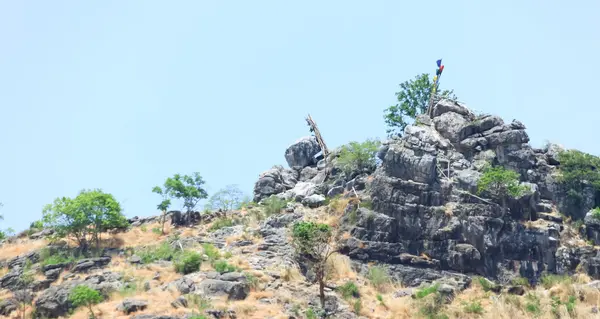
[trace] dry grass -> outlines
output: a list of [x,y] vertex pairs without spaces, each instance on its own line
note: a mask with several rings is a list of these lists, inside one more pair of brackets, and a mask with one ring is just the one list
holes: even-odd
[[[148,302],[148,308],[141,312],[136,312],[135,315],[144,314],[169,315],[184,315],[187,311],[183,309],[174,309],[170,304],[171,301],[178,297],[178,294],[168,291],[163,291],[160,289],[154,289],[150,291],[137,294],[136,299],[144,300]],[[111,299],[94,307],[94,311],[98,318],[113,318],[122,319],[129,318],[132,316],[120,313],[115,310],[123,298],[115,294]],[[85,308],[81,308],[68,318],[79,319],[88,319],[88,313]]]
[[327,271],[328,279],[331,280],[352,279],[356,279],[357,275],[352,269],[350,259],[348,256],[336,253],[333,253],[327,261]]
[[169,223],[165,223],[165,235],[159,234],[152,231],[153,228],[161,228],[160,223],[154,223],[150,224],[146,224],[142,226],[133,228],[126,232],[114,234],[103,234],[104,237],[102,247],[117,248],[142,246],[152,242],[161,241],[168,237],[173,229]]
[[304,281],[304,277],[296,267],[294,267],[288,266],[281,270],[281,275],[282,280],[289,282]]
[[15,243],[5,244],[0,247],[0,260],[10,259],[18,256],[22,254],[26,253],[43,248],[48,245],[48,241],[44,239],[40,239],[38,240],[19,240]]

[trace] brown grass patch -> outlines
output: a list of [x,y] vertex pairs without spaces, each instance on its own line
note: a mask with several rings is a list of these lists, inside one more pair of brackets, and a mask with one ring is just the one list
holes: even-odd
[[348,256],[336,253],[333,253],[327,261],[327,275],[330,280],[353,279],[357,279],[357,275],[352,269],[350,259]]
[[[114,248],[133,247],[146,245],[149,243],[161,241],[167,238],[173,229],[169,223],[165,223],[165,235],[158,234],[152,231],[153,228],[161,228],[160,223],[153,223],[151,224],[146,224],[142,226],[133,228],[126,232],[114,234],[103,234],[104,237],[102,245],[104,247]],[[145,232],[142,228],[146,229]]]
[[40,249],[48,245],[48,241],[44,239],[40,239],[38,240],[20,240],[14,243],[5,244],[0,247],[0,260],[6,259],[10,259],[29,252]]
[[[160,289],[153,289],[152,291],[140,293],[135,296],[136,299],[144,300],[148,302],[148,308],[145,310],[140,312],[136,312],[135,315],[145,314],[166,315],[183,315],[188,311],[184,309],[174,309],[170,303],[180,294],[167,291],[163,291]],[[109,300],[94,307],[95,314],[100,318],[114,318],[123,319],[133,317],[130,315],[126,315],[115,310],[123,298],[117,295],[116,295]],[[68,318],[81,319],[88,319],[88,311],[84,308],[80,308],[71,316]]]

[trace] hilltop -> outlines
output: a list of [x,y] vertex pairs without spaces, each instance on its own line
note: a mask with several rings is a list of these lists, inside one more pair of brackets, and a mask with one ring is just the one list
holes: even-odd
[[[319,159],[322,149],[314,136],[302,137],[287,148],[283,154],[289,167],[276,166],[261,174],[255,185],[253,201],[244,203],[238,208],[201,212],[193,211],[166,211],[167,222],[163,234],[160,216],[133,219],[98,236],[98,248],[82,252],[76,240],[60,236],[60,231],[35,224],[31,229],[5,240],[0,248],[2,264],[0,315],[12,317],[27,313],[34,318],[86,318],[90,312],[100,318],[166,319],[171,318],[408,318],[597,318],[600,296],[600,256],[600,226],[598,158],[552,144],[539,149],[530,147],[525,125],[516,120],[507,123],[495,115],[477,114],[458,102],[436,99],[431,116],[422,115],[405,128],[402,136],[379,143],[373,140],[337,148]],[[322,225],[332,233],[325,244],[317,242],[312,248],[328,247],[333,252],[323,266],[325,304],[322,308],[318,286],[320,271],[318,257],[299,250],[300,225]],[[92,288],[83,294],[94,303],[78,305],[73,293],[82,287]]]

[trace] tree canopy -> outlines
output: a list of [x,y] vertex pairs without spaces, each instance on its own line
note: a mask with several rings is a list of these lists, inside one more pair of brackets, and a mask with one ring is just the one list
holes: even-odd
[[558,159],[560,163],[559,170],[560,174],[558,178],[559,182],[566,186],[568,196],[577,203],[580,203],[583,189],[588,183],[597,190],[600,190],[600,158],[596,156],[576,150],[566,150],[568,151],[563,151],[558,154]]
[[58,198],[51,204],[46,205],[43,211],[43,220],[46,226],[53,228],[57,236],[62,237],[71,236],[76,240],[82,250],[86,250],[89,240],[95,241],[97,249],[99,246],[101,233],[109,229],[127,227],[127,220],[121,212],[121,206],[115,199],[113,195],[105,193],[98,189],[95,190],[82,190],[77,197],[73,198],[64,197]]
[[[165,181],[163,188],[155,187],[154,190],[156,192],[160,190],[159,194],[168,194],[169,197],[183,200],[183,206],[188,212],[193,210],[197,205],[199,201],[208,197],[207,193],[203,187],[205,183],[201,176],[197,171],[191,175],[184,175],[176,174]],[[167,204],[164,200],[159,205],[159,210]]]
[[242,203],[244,199],[244,195],[237,185],[227,185],[226,187],[220,190],[211,196],[207,205],[207,208],[213,209],[221,209],[225,211],[230,211],[234,209],[239,208]]
[[380,142],[376,140],[367,140],[361,143],[353,141],[346,145],[342,146],[337,160],[337,164],[345,174],[350,175],[355,172],[357,173],[366,168],[375,167],[376,161],[375,155],[380,145]]
[[[386,131],[390,137],[396,135],[401,136],[406,126],[420,114],[426,113],[430,96],[434,83],[430,78],[429,74],[423,73],[410,80],[404,82],[399,85],[401,90],[395,93],[398,103],[387,108],[384,112],[385,123],[388,127]],[[439,91],[439,95],[455,100],[457,99],[452,90],[447,90]]]

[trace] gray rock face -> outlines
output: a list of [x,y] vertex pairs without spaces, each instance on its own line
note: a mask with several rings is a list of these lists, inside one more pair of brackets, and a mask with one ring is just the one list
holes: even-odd
[[111,259],[110,257],[97,257],[95,258],[91,258],[79,260],[79,261],[75,263],[75,264],[71,270],[71,272],[75,273],[80,272],[86,272],[93,269],[98,269],[104,267],[110,263]]
[[321,206],[325,203],[326,199],[323,195],[314,194],[312,195],[307,197],[302,200],[302,204],[312,208],[316,208]]
[[314,135],[309,137],[305,137],[298,140],[287,148],[285,152],[285,158],[290,168],[291,167],[298,167],[303,168],[312,164],[316,164],[315,160],[315,156],[321,151],[319,146]]
[[243,300],[249,295],[250,289],[247,283],[226,281],[222,280],[210,279],[204,279],[200,284],[198,288],[199,292],[206,296],[214,296],[225,295],[231,300]]
[[299,175],[297,171],[290,169],[285,169],[280,166],[276,166],[271,169],[261,174],[254,187],[254,201],[259,202],[263,199],[273,195],[281,193],[294,187],[298,181]]

